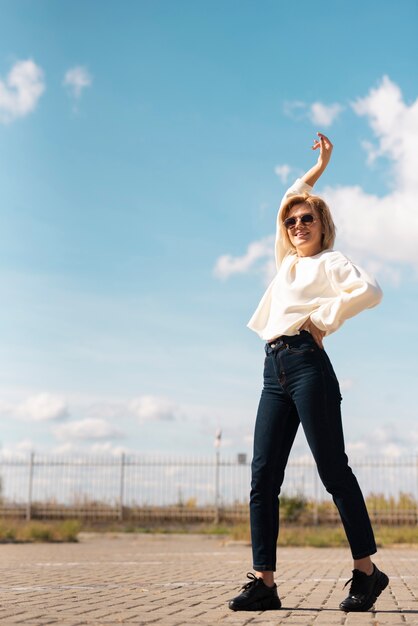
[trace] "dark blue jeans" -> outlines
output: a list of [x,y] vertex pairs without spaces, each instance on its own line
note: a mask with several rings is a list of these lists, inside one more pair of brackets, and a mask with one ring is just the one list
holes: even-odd
[[298,336],[282,336],[275,348],[265,344],[264,384],[258,409],[255,427],[250,504],[253,568],[257,571],[276,570],[276,547],[279,529],[279,496],[290,451],[300,422],[316,463],[319,475],[326,489],[330,493],[338,509],[354,560],[376,553],[376,545],[368,513],[360,487],[349,465],[345,450],[340,408],[341,398],[339,384],[330,361],[325,351],[319,348],[310,334],[303,330]]

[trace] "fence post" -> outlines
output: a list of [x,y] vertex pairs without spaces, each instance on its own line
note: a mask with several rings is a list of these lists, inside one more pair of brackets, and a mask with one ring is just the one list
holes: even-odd
[[318,508],[319,494],[318,483],[318,476],[317,467],[315,463],[313,464],[314,480],[314,493],[313,516],[313,523],[314,525],[318,525],[319,521]]
[[121,455],[120,472],[120,479],[119,502],[119,520],[122,521],[124,516],[124,486],[125,464],[125,454],[123,451]]
[[26,509],[26,520],[30,521],[31,519],[32,492],[33,480],[34,457],[35,456],[34,452],[31,452],[29,460],[29,465],[28,472],[29,470],[28,481],[28,497]]
[[418,526],[418,455],[416,455],[416,466],[417,486],[417,491],[415,501],[415,521]]
[[215,474],[215,512],[214,523],[218,525],[220,518],[220,487],[220,454],[219,450],[216,451]]

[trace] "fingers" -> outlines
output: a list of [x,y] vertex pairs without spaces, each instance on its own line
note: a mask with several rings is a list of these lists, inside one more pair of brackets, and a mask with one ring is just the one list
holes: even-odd
[[333,146],[329,138],[325,135],[323,133],[317,132],[317,134],[319,137],[319,145],[323,144],[326,148],[327,149],[332,149]]
[[309,320],[310,324],[309,325],[309,330],[318,346],[322,349],[323,349],[323,338],[326,332],[322,330],[317,327],[312,321],[313,320]]
[[312,336],[317,345],[322,349],[324,349],[323,342],[323,338],[325,335],[325,331],[321,330],[314,324],[309,317],[300,328],[300,330],[307,330]]
[[315,341],[320,348],[323,349],[323,332],[316,328],[315,331],[312,327],[311,333]]
[[321,141],[325,141],[331,143],[330,139],[325,135],[323,133],[317,132],[319,139],[314,139],[314,143],[320,143]]

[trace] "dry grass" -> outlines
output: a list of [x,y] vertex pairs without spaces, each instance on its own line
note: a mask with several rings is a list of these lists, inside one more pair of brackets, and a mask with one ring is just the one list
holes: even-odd
[[4,543],[39,542],[78,542],[77,536],[81,529],[81,523],[76,520],[68,520],[60,522],[48,522],[34,521],[26,522],[19,520],[2,520],[0,523],[0,542]]
[[[180,533],[191,533],[214,534],[227,536],[233,539],[250,543],[250,528],[249,523],[225,524],[218,525],[210,524],[175,524],[150,526],[138,525],[134,523],[126,524],[118,524],[110,523],[90,526],[77,520],[70,520],[53,522],[12,520],[4,519],[0,521],[0,543],[11,542],[15,543],[24,542],[76,542],[79,531],[113,532]],[[290,523],[285,521],[281,524],[278,545],[283,546],[342,547],[349,547],[342,525],[318,524],[320,525]],[[377,544],[380,548],[395,545],[414,545],[418,547],[418,534],[415,525],[404,525],[394,526],[373,524]]]
[[[283,525],[280,529],[278,545],[285,546],[339,547],[348,547],[348,543],[342,526],[303,526]],[[418,534],[415,526],[378,526],[374,525],[374,531],[378,547],[394,545],[395,544],[416,544],[418,547]],[[249,524],[240,524],[230,528],[230,533],[233,539],[250,542],[250,529]]]

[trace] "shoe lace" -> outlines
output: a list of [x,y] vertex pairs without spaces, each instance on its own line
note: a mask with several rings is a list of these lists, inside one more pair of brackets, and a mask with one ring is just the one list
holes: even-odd
[[353,576],[344,584],[343,589],[351,582],[352,583],[349,590],[349,596],[353,596],[364,593],[364,589],[362,587],[362,580],[363,576],[362,572],[357,570],[353,570]]
[[259,578],[255,576],[252,572],[248,572],[247,574],[247,578],[251,580],[250,581],[243,585],[242,588],[242,589],[247,590],[251,588],[259,579]]

